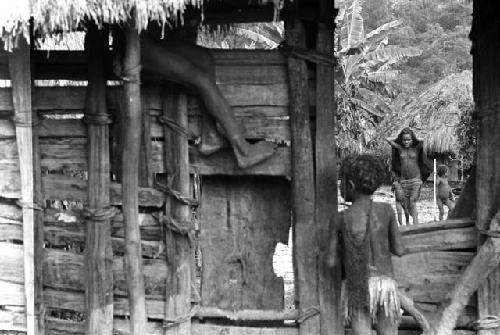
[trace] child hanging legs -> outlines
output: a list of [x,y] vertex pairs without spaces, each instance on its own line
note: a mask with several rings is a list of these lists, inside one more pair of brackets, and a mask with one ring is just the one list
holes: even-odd
[[[239,167],[248,168],[269,158],[275,153],[276,145],[270,142],[262,141],[252,144],[246,141],[242,125],[238,123],[230,106],[215,82],[213,69],[208,69],[206,64],[213,64],[207,49],[177,41],[173,43],[158,43],[145,33],[141,37],[141,47],[143,51],[141,55],[144,68],[159,74],[165,79],[180,83],[192,88],[198,93],[208,113],[215,118],[222,128],[228,141],[231,145]],[[210,154],[218,150],[218,145],[209,148],[205,142],[201,144],[202,153]]]
[[352,335],[365,335],[371,332],[372,324],[376,324],[377,335],[397,335],[400,315],[400,307],[397,295],[397,286],[393,278],[392,253],[400,256],[406,251],[402,244],[395,215],[392,208],[389,204],[372,201],[372,196],[374,192],[381,184],[383,173],[383,166],[374,156],[363,155],[348,157],[342,162],[340,171],[341,183],[341,194],[346,201],[352,202],[351,206],[341,213],[341,218],[339,234],[332,234],[329,264],[334,267],[336,248],[341,247],[342,260],[345,270],[345,275],[347,303],[347,319],[351,321]]

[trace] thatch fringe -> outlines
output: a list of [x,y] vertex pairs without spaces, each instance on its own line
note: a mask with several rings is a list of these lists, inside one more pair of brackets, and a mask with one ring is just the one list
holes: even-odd
[[[202,8],[206,0],[74,0],[70,1],[64,0],[16,0],[3,3],[0,15],[1,38],[4,42],[4,48],[9,51],[16,45],[18,36],[23,35],[28,40],[29,26],[28,21],[32,16],[34,24],[34,29],[43,36],[56,32],[66,32],[73,31],[81,27],[82,22],[89,19],[95,21],[98,26],[105,24],[116,24],[127,22],[132,18],[138,30],[145,30],[149,21],[156,21],[165,26],[176,25],[182,22],[184,12],[187,6]],[[256,0],[260,4],[273,3],[277,14],[283,5],[284,0]]]

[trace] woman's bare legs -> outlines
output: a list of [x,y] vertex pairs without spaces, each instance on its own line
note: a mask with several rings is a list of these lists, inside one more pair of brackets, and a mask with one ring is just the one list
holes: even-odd
[[237,158],[238,165],[243,168],[247,168],[260,162],[268,158],[273,155],[276,147],[273,143],[263,141],[252,145],[247,142],[244,137],[244,129],[236,120],[230,106],[209,74],[201,70],[190,61],[175,52],[175,45],[170,48],[164,48],[153,42],[145,36],[142,37],[143,49],[148,52],[142,52],[142,59],[144,67],[148,70],[158,72],[167,79],[181,83],[195,88],[203,101],[207,110],[222,126]]

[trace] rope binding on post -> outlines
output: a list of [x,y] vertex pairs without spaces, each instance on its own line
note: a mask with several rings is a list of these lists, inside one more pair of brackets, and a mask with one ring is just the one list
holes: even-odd
[[300,48],[293,46],[288,45],[284,42],[279,45],[278,49],[284,54],[289,57],[293,57],[305,60],[313,63],[334,66],[338,63],[335,58],[332,54],[321,53],[317,51],[308,49]]
[[20,199],[19,199],[16,201],[16,205],[21,208],[24,209],[30,209],[40,211],[44,211],[45,207],[41,204],[36,202],[27,202]]
[[172,119],[166,116],[162,115],[157,117],[159,123],[160,123],[167,126],[178,134],[188,139],[189,139],[190,135],[190,133],[188,129],[180,125],[179,123]]
[[311,306],[301,310],[301,311],[296,321],[296,323],[300,324],[313,317],[319,314],[320,314],[320,310],[319,306]]
[[130,79],[136,74],[141,72],[142,67],[141,63],[136,65],[128,69],[124,69],[118,77],[123,81],[127,83],[131,83],[141,85],[141,84],[140,80]]
[[196,314],[199,311],[200,307],[199,305],[194,305],[196,306],[191,307],[190,311],[184,315],[179,316],[175,319],[164,319],[163,322],[163,328],[172,328],[177,326],[183,323],[191,320]]
[[485,317],[475,321],[471,324],[474,330],[478,330],[493,329],[500,328],[500,317],[492,315],[489,315]]
[[36,127],[38,124],[38,119],[33,120],[35,119],[28,117],[32,113],[29,111],[17,111],[19,112],[15,112],[15,114],[12,119],[16,127]]
[[116,207],[112,206],[106,206],[108,207],[100,208],[84,208],[82,212],[82,215],[89,220],[94,221],[104,221],[109,220],[116,216],[119,212],[119,211]]
[[195,207],[199,205],[199,202],[195,199],[188,197],[182,196],[182,195],[179,191],[175,190],[168,186],[164,184],[157,182],[156,184],[156,188],[161,191],[162,191],[171,196],[182,204]]
[[112,123],[112,117],[111,115],[106,113],[100,114],[89,113],[85,113],[85,114],[82,120],[84,123],[92,125],[107,125]]

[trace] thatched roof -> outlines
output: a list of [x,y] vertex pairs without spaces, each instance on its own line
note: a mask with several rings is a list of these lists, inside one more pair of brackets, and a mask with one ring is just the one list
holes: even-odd
[[[99,25],[107,23],[112,24],[126,22],[130,19],[134,8],[134,19],[137,27],[141,30],[146,28],[149,21],[155,20],[164,24],[181,21],[183,12],[188,5],[202,8],[208,0],[13,0],[9,1],[2,1],[0,15],[1,38],[5,43],[5,49],[11,49],[20,33],[28,39],[28,22],[31,16],[34,21],[34,28],[43,35],[55,32],[67,32],[76,30],[84,20],[91,19]],[[263,5],[270,3],[274,4],[275,9],[280,9],[284,0],[253,0],[252,3]]]
[[418,138],[424,139],[424,144],[428,152],[437,154],[448,153],[457,153],[459,148],[457,137],[455,131],[456,127],[460,121],[460,117],[464,112],[472,110],[473,106],[472,81],[472,72],[467,70],[460,73],[450,75],[433,85],[405,106],[402,111],[398,112],[391,116],[387,115],[381,126],[382,132],[387,136],[395,137],[403,127],[411,127],[416,133]]

